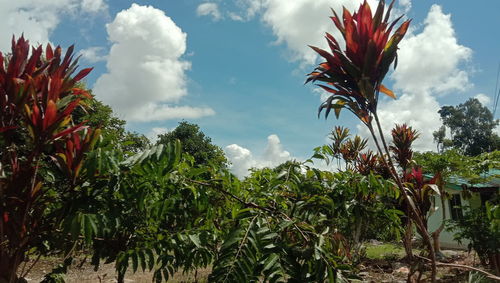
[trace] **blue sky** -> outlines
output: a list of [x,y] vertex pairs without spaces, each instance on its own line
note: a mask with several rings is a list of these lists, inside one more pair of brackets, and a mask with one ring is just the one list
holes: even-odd
[[[84,0],[20,1],[0,0],[0,15],[4,23],[0,29],[0,50],[7,51],[12,33],[19,35],[22,31],[32,43],[54,43],[66,47],[73,43],[82,54],[81,65],[96,67],[86,81],[98,98],[111,105],[120,117],[128,120],[128,128],[149,136],[172,129],[183,119],[200,125],[203,131],[225,150],[238,174],[243,176],[249,166],[272,166],[291,158],[304,159],[310,156],[313,148],[325,143],[327,135],[334,125],[346,125],[354,132],[366,133],[350,113],[344,112],[340,120],[317,118],[317,110],[322,94],[309,85],[303,85],[305,74],[311,71],[317,58],[305,45],[324,46],[323,31],[333,32],[334,28],[329,19],[329,8],[339,9],[343,4],[352,10],[360,4],[359,0],[250,0],[170,1]],[[467,98],[478,96],[485,105],[492,107],[499,57],[500,20],[496,14],[500,9],[500,1],[492,0],[471,2],[454,0],[428,1],[396,0],[396,12],[413,19],[411,29],[401,47],[398,69],[386,78],[386,84],[396,92],[399,100],[384,99],[380,106],[384,127],[389,128],[396,122],[408,122],[423,133],[416,149],[433,150],[432,132],[441,125],[436,112],[440,106],[464,102]]]

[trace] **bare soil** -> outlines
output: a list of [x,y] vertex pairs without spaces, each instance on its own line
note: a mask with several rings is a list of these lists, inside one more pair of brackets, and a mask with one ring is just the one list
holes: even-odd
[[[114,263],[106,264],[101,265],[98,271],[94,271],[94,267],[87,263],[80,265],[81,261],[76,261],[71,267],[65,277],[65,281],[68,283],[92,283],[96,282],[103,283],[109,283],[116,282],[117,275],[114,267]],[[46,258],[38,261],[31,271],[25,279],[29,282],[39,282],[43,280],[44,275],[48,273],[56,266],[61,263],[61,260],[57,258]],[[179,283],[186,282],[205,282],[211,270],[209,269],[200,269],[195,273],[184,274],[181,272],[176,273],[168,282],[174,282]],[[153,272],[138,270],[135,274],[130,269],[125,276],[125,282],[146,283],[152,283]]]
[[[407,275],[409,271],[409,266],[402,259],[384,258],[379,259],[367,259],[358,267],[360,271],[359,275],[363,278],[363,282],[406,282]],[[93,267],[87,262],[80,266],[80,262],[77,261],[70,269],[66,277],[66,282],[72,283],[111,282],[116,282],[116,274],[114,270],[114,264],[104,264],[98,271],[94,271]],[[62,260],[55,258],[46,258],[39,261],[33,268],[26,278],[28,282],[40,282],[45,274],[49,273]],[[438,282],[467,282],[468,271],[445,267],[438,267]],[[451,263],[473,266],[479,267],[474,255],[463,251],[445,251],[447,258],[440,261]],[[201,269],[194,273],[184,274],[179,272],[167,282],[206,282],[211,269]],[[148,283],[152,282],[152,272],[145,272],[139,271],[134,274],[130,270],[125,277],[126,282]]]

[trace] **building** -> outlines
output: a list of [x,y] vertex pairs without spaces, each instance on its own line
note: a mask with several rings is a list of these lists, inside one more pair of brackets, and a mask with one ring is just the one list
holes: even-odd
[[[446,219],[457,219],[463,215],[463,206],[468,206],[475,208],[484,206],[486,201],[492,198],[494,195],[499,193],[500,183],[500,169],[492,169],[482,177],[486,177],[488,181],[482,183],[472,184],[462,178],[456,177],[452,177],[448,179],[445,188],[447,195],[445,202],[445,206],[441,208],[441,201],[440,196],[435,196],[435,203],[437,208],[430,216],[428,220],[428,227],[430,234],[442,224],[443,210],[446,211]],[[453,239],[453,232],[443,230],[440,235],[441,248],[452,248],[467,249],[467,241],[460,244]]]

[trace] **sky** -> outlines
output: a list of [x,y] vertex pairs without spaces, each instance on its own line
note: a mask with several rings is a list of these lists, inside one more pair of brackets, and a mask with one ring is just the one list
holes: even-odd
[[[359,6],[362,0],[183,0],[136,0],[0,0],[0,52],[9,52],[11,36],[23,34],[33,44],[51,43],[66,48],[73,43],[81,56],[80,67],[95,67],[85,81],[98,99],[111,106],[118,117],[127,120],[127,129],[141,133],[153,139],[159,134],[172,130],[182,120],[198,124],[204,133],[225,151],[234,173],[243,177],[251,167],[275,166],[289,159],[305,160],[311,156],[313,148],[325,144],[333,126],[342,125],[366,137],[368,133],[350,112],[342,112],[340,120],[317,118],[317,108],[326,95],[312,85],[304,85],[306,76],[320,60],[307,45],[327,48],[323,36],[326,31],[338,35],[330,18],[332,9],[340,12],[343,5],[351,11]],[[422,134],[415,144],[416,150],[434,150],[432,134],[441,124],[437,111],[444,105],[457,105],[474,96],[491,109],[493,105],[499,59],[500,18],[496,15],[500,8],[500,0],[467,1],[445,0],[437,1],[396,0],[394,13],[413,19],[409,32],[400,45],[398,67],[385,78],[384,84],[396,93],[397,99],[383,98],[378,107],[384,130],[388,130],[396,123],[408,123]],[[378,1],[368,0],[373,7]]]

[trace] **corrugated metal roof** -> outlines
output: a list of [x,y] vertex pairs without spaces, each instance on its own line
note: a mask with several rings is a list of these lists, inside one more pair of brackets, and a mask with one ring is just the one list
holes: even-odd
[[[462,186],[464,185],[470,188],[474,188],[478,189],[485,188],[500,188],[500,169],[491,169],[480,176],[484,178],[493,177],[485,182],[472,184],[465,179],[458,176],[451,176],[447,181],[446,186],[451,189],[455,190],[460,191],[462,190]],[[431,178],[434,176],[431,174],[425,174],[426,177]]]

